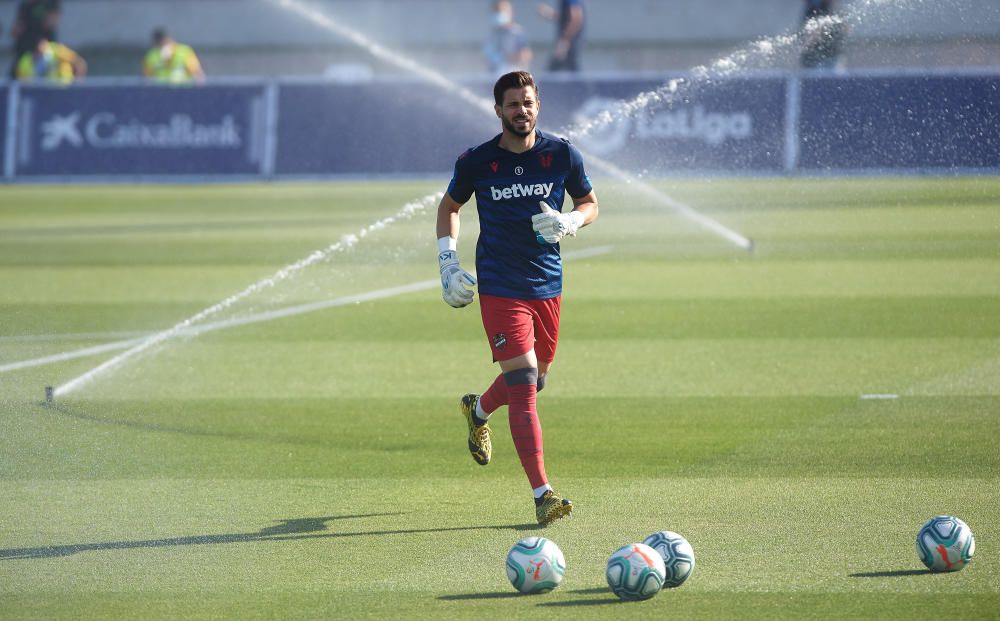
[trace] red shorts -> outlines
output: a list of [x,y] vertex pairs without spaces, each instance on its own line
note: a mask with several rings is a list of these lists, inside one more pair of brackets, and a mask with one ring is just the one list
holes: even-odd
[[539,362],[550,363],[554,360],[558,337],[561,296],[542,300],[526,300],[486,295],[480,295],[480,304],[483,323],[495,361],[509,360],[534,350]]

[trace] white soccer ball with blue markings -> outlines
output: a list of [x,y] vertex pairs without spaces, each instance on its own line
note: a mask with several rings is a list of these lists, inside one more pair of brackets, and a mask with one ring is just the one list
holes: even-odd
[[933,572],[947,572],[961,570],[970,562],[975,550],[975,540],[972,532],[966,523],[957,517],[946,515],[939,515],[926,522],[918,533],[916,541],[917,553],[924,565]]
[[506,569],[508,578],[513,586],[519,591],[526,594],[546,593],[557,587],[563,581],[566,566],[563,554],[558,546],[552,541],[542,537],[528,537],[517,542],[508,553],[506,560]]
[[683,536],[671,531],[660,531],[648,536],[643,542],[660,554],[664,562],[665,572],[664,588],[671,588],[680,586],[689,578],[695,568],[695,557],[692,546]]
[[660,591],[665,577],[665,569],[662,557],[646,544],[636,543],[621,547],[612,554],[607,563],[606,576],[610,588],[619,598],[629,601],[650,599]]

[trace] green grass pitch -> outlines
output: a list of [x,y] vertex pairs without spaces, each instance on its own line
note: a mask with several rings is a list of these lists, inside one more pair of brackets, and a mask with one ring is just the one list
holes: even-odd
[[[598,180],[602,217],[562,248],[585,253],[567,259],[562,334],[557,360],[539,401],[549,474],[557,490],[575,500],[576,516],[540,532],[502,411],[494,419],[494,464],[479,468],[468,455],[457,401],[464,392],[484,390],[495,374],[476,308],[449,309],[433,285],[357,303],[348,296],[436,279],[432,205],[393,225],[366,231],[358,243],[245,298],[207,319],[226,328],[174,337],[42,408],[44,386],[59,386],[124,350],[122,343],[162,330],[437,190],[445,183],[389,182],[223,186],[6,187],[0,197],[0,618],[484,618],[540,616],[736,619],[864,618],[893,619],[1000,618],[1000,178],[675,180],[660,187],[757,241],[750,255],[622,187]],[[603,572],[609,553],[662,528],[683,533],[694,546],[698,564],[690,581],[647,602],[622,604],[607,589]],[[561,546],[569,568],[563,586],[548,595],[518,596],[505,579],[504,556],[516,539],[541,533]],[[922,571],[913,542],[923,521],[942,512],[963,517],[978,538],[975,560],[962,572],[937,576]],[[473,203],[464,210],[460,253],[471,268],[476,222]],[[344,304],[264,322],[262,314],[330,300]]]

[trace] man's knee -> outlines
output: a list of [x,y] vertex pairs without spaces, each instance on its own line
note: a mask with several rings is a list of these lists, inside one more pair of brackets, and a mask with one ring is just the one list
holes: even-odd
[[537,368],[533,367],[524,367],[514,370],[508,371],[503,374],[505,382],[508,386],[524,385],[529,384],[537,384],[539,377]]

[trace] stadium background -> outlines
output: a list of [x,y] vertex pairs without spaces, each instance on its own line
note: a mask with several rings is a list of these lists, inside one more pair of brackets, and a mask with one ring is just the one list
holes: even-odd
[[[798,45],[781,39],[801,22],[802,4],[793,0],[770,0],[763,2],[589,3],[582,73],[545,77],[546,127],[565,130],[673,77],[687,77],[694,86],[670,103],[655,105],[580,139],[581,145],[631,168],[659,175],[690,171],[734,174],[988,172],[1000,164],[1000,119],[993,101],[1000,85],[995,63],[1000,53],[1000,6],[984,0],[897,6],[869,1],[843,4],[842,12],[853,12],[845,47],[846,71],[798,72]],[[71,90],[18,86],[0,91],[4,178],[32,180],[169,178],[186,179],[447,174],[454,156],[492,128],[490,116],[440,96],[440,87],[420,84],[421,78],[272,1],[159,2],[107,0],[66,2],[60,38],[90,59],[92,77]],[[476,92],[488,94],[491,77],[485,70],[481,48],[489,27],[488,3],[452,0],[398,1],[309,3],[367,37]],[[162,25],[198,51],[211,77],[206,87],[184,91],[146,86],[136,76],[150,31]],[[535,67],[545,67],[552,26],[535,16],[530,3],[515,3],[536,52]],[[168,136],[154,145],[135,136],[149,127],[168,128]],[[447,124],[413,122],[415,109],[449,117]],[[752,42],[776,40],[781,43],[762,53]],[[709,79],[691,79],[694,67],[709,68]],[[195,145],[192,130],[212,136]],[[723,71],[714,65],[720,58],[732,63]],[[349,148],[330,149],[339,140]]]
[[[195,46],[211,75],[318,75],[334,63],[360,63],[393,73],[354,46],[264,0],[66,0],[61,38],[92,61],[94,75],[135,75],[153,27],[165,25],[181,40]],[[800,25],[803,3],[799,0],[676,0],[666,1],[620,0],[587,2],[589,21],[583,67],[589,71],[647,71],[684,70],[710,61],[751,40],[796,29]],[[845,47],[848,65],[855,68],[993,66],[1000,55],[1000,11],[992,0],[964,0],[953,2],[919,2],[919,9],[873,16],[853,29]],[[473,75],[483,71],[481,49],[490,23],[488,0],[328,0],[311,3],[388,46],[403,49],[414,58],[447,73]],[[538,18],[531,0],[513,0],[516,20],[524,27],[540,59],[545,59],[553,41],[553,25]],[[0,1],[0,15],[5,22],[13,16],[16,1]],[[844,8],[859,2],[847,0],[838,4]]]
[[[557,128],[680,75],[694,82],[681,99],[628,116],[580,143],[636,177],[621,179],[592,167],[603,210],[597,223],[564,244],[567,267],[560,354],[540,403],[549,475],[576,504],[575,518],[540,532],[503,416],[495,420],[494,463],[482,469],[469,459],[457,399],[496,377],[475,307],[456,312],[441,302],[434,258],[433,213],[457,153],[498,131],[491,113],[380,60],[293,13],[251,1],[67,1],[59,36],[88,57],[93,75],[69,88],[5,83],[0,99],[5,184],[0,193],[0,619],[163,618],[486,618],[542,616],[731,619],[886,619],[995,618],[1000,607],[1000,502],[1000,272],[996,2],[876,0],[845,3],[859,12],[847,42],[846,72],[799,72],[797,47],[779,42],[801,22],[799,1],[587,2],[591,15],[582,76],[541,74],[544,123]],[[490,98],[479,49],[490,20],[487,1],[316,2],[325,14]],[[608,590],[603,569],[612,550],[666,528],[690,539],[699,563],[688,583],[637,606],[621,605]],[[560,544],[569,565],[565,583],[549,596],[521,597],[508,584],[502,560],[515,540],[540,533]],[[200,52],[210,79],[206,85],[180,88],[149,85],[136,76],[150,30],[162,24]],[[970,567],[948,576],[925,572],[913,546],[919,526],[936,513],[955,513],[973,528],[979,547]],[[516,9],[543,66],[554,33],[520,0]],[[463,213],[460,255],[470,268],[478,224],[472,204]],[[718,232],[695,214],[754,239],[753,251]]]

